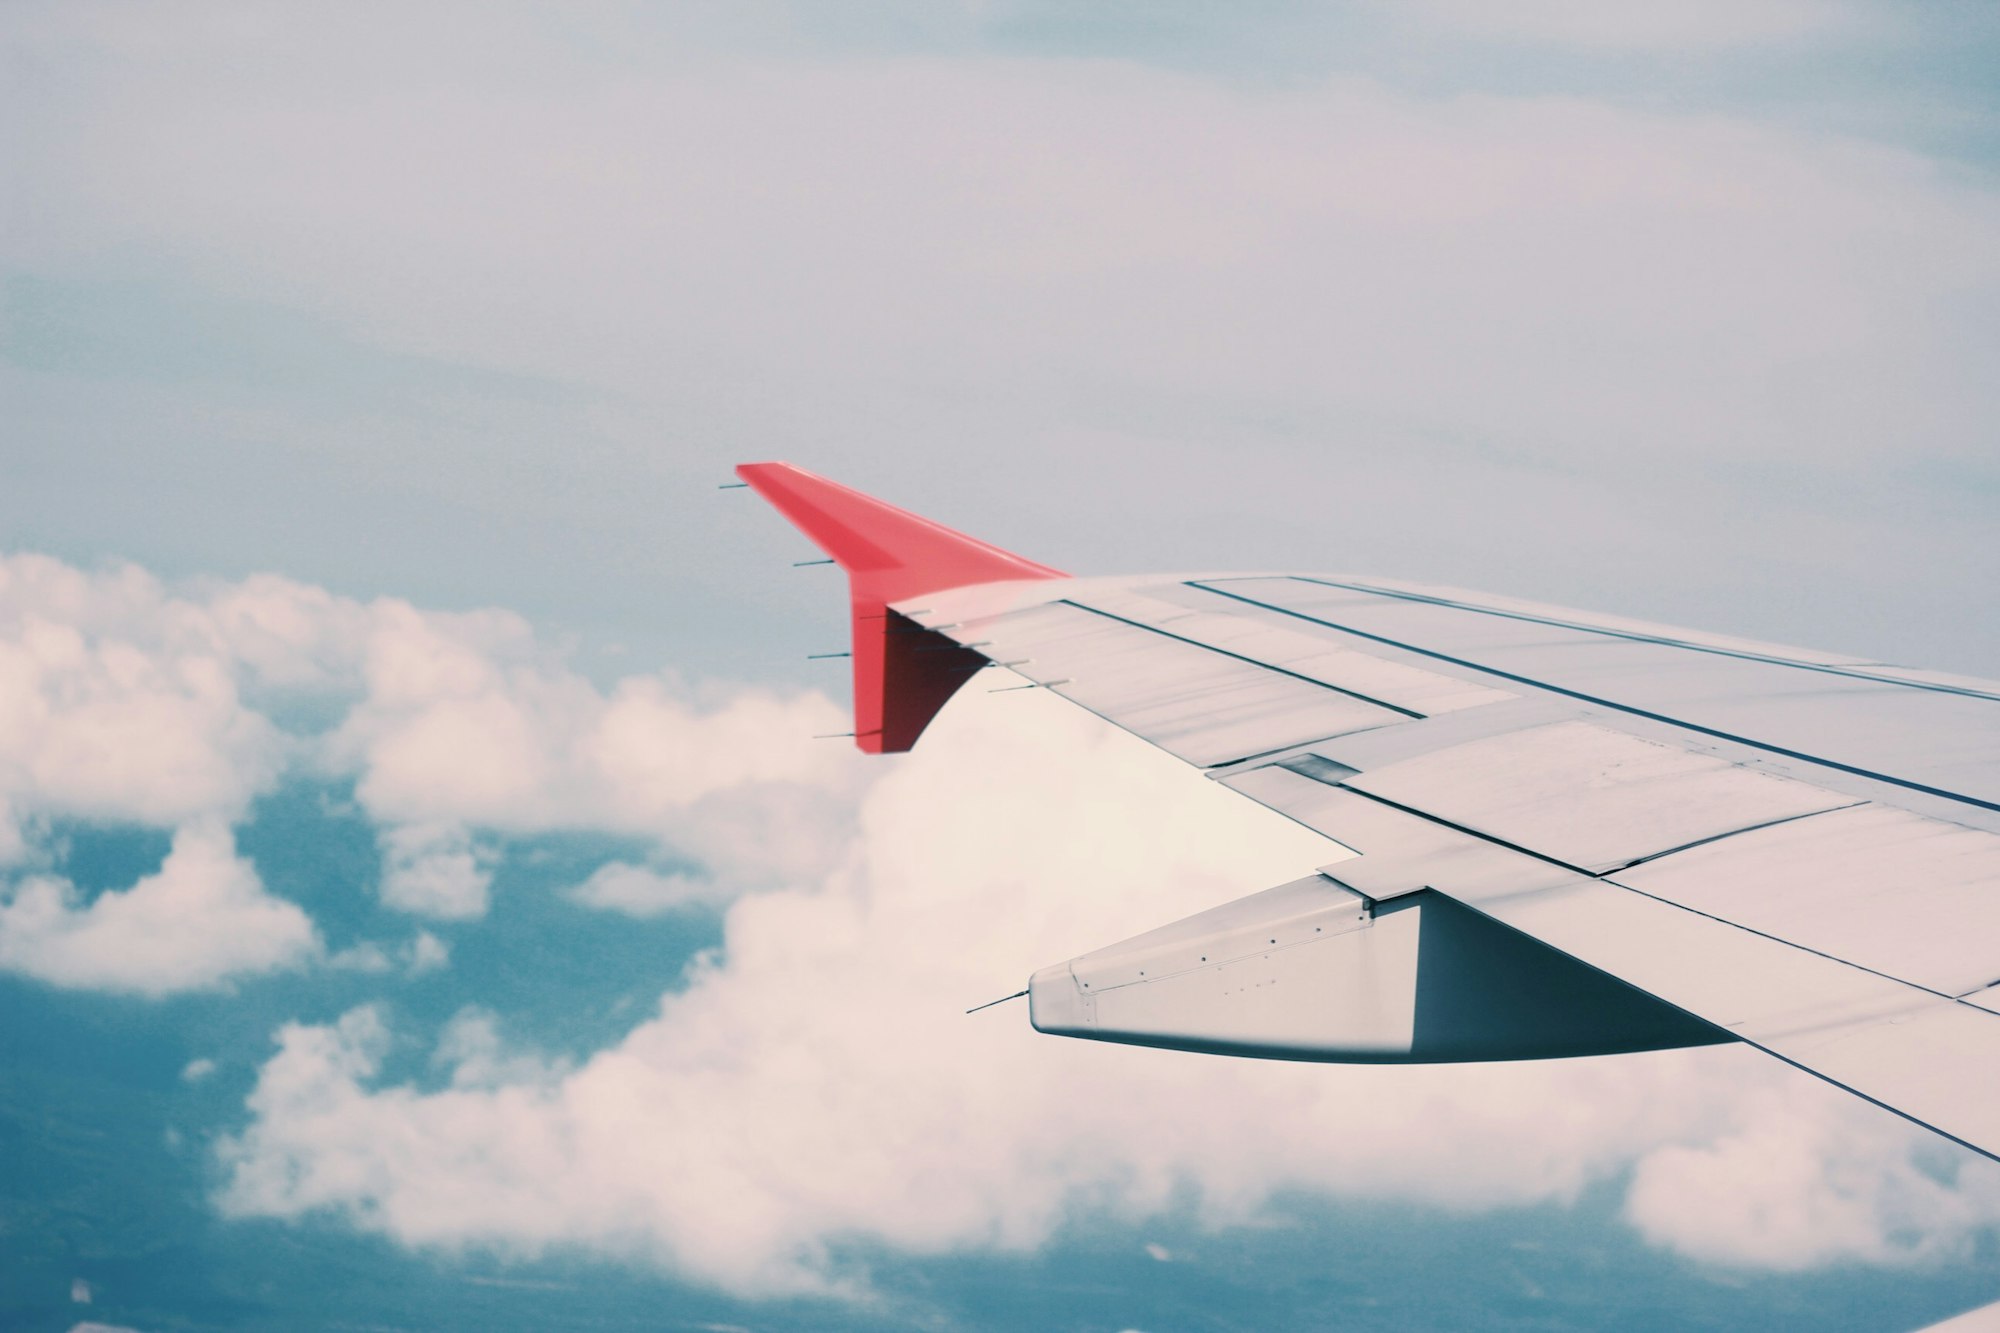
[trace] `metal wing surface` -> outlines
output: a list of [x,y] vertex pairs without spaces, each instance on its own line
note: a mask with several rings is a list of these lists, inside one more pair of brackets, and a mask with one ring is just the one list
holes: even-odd
[[1039,568],[885,601],[913,638],[975,653],[1169,751],[1215,780],[1353,851],[1302,879],[1037,973],[1031,988],[1036,1026],[1066,1035],[1295,1059],[1440,1060],[1568,1055],[1740,1039],[1991,1156],[2000,1149],[2000,684],[1430,587],[1329,575],[1067,578]]

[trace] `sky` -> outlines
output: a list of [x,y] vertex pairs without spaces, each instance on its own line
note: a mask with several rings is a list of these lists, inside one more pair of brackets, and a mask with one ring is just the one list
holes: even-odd
[[1268,1064],[1042,1038],[1014,1005],[964,1016],[1040,967],[1311,870],[1325,844],[1048,696],[967,691],[909,756],[871,761],[816,735],[844,730],[839,576],[747,492],[719,490],[734,462],[783,457],[1076,573],[1278,569],[1413,578],[1974,675],[2000,676],[2000,445],[2000,17],[1988,5],[1870,0],[1152,4],[984,2],[143,5],[17,1],[0,10],[0,994],[0,1322],[24,1328],[1023,1329],[1914,1327],[2000,1297],[2000,1169],[1744,1049],[1410,1069]]

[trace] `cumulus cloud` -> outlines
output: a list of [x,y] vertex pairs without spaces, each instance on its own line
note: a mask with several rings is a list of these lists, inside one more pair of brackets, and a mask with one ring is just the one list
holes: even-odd
[[392,948],[375,941],[362,941],[327,957],[326,965],[332,969],[370,974],[388,973],[400,967],[412,976],[438,970],[449,964],[450,946],[427,930],[419,930],[404,944]]
[[449,945],[428,931],[420,930],[413,936],[406,949],[405,956],[408,968],[415,975],[440,969],[448,965],[450,956]]
[[[633,676],[602,688],[574,670],[518,616],[502,611],[435,613],[387,597],[366,603],[270,575],[170,588],[135,565],[86,572],[42,555],[0,556],[0,867],[48,859],[41,832],[58,818],[220,829],[288,776],[354,780],[360,808],[378,824],[380,901],[395,909],[442,920],[484,915],[503,837],[563,829],[633,834],[709,866],[702,889],[712,899],[814,873],[866,777],[853,756],[810,738],[840,727],[841,712],[820,694],[689,686],[665,676]],[[59,880],[43,876],[16,889],[13,920],[80,921],[111,906],[83,908]],[[583,894],[596,905],[646,911],[630,881]],[[335,967],[389,966],[388,954],[371,945],[332,957]],[[437,966],[443,947],[432,940],[412,966]]]
[[[705,709],[659,678],[628,678],[605,694],[560,667],[496,661],[412,616],[386,617],[369,642],[367,693],[330,745],[358,774],[357,795],[365,811],[384,825],[382,897],[391,906],[432,916],[466,918],[484,913],[495,856],[468,832],[469,825],[507,833],[579,828],[641,835],[726,873],[686,879],[682,887],[713,898],[791,877],[822,862],[826,843],[818,834],[844,818],[864,777],[852,755],[811,738],[842,726],[842,713],[824,697],[744,691]],[[662,902],[663,881],[642,887],[633,875],[611,871],[578,890],[583,903],[643,912]]]
[[[270,575],[169,587],[136,565],[85,571],[48,557],[24,552],[0,558],[0,788],[19,805],[57,813],[167,823],[192,814],[234,813],[294,762],[357,778],[362,805],[387,824],[479,825],[518,832],[567,827],[642,832],[718,793],[764,784],[851,789],[861,770],[837,747],[804,743],[842,717],[822,694],[688,685],[670,675],[632,675],[600,689],[517,615],[505,611],[439,612],[387,597],[364,602]],[[304,695],[340,705],[333,728],[287,735],[274,718],[285,699]]]
[[[1855,1190],[1852,1180],[1898,1180],[1912,1146],[1904,1126],[1789,1071],[1744,1049],[1718,1049],[1533,1065],[1395,1069],[1243,1062],[1037,1037],[1017,1006],[965,1017],[961,1008],[1016,984],[1029,970],[1297,874],[1331,857],[1328,845],[1051,699],[1025,694],[963,697],[871,793],[840,864],[816,882],[739,900],[727,910],[724,946],[623,1040],[571,1068],[511,1055],[490,1015],[461,1015],[437,1047],[452,1085],[434,1093],[378,1081],[391,1026],[380,1009],[357,1010],[333,1025],[288,1025],[260,1075],[244,1129],[223,1145],[225,1209],[238,1215],[335,1214],[414,1246],[488,1245],[511,1253],[574,1245],[655,1260],[740,1292],[860,1289],[841,1242],[860,1237],[915,1252],[1036,1246],[1081,1209],[1143,1219],[1193,1192],[1211,1224],[1253,1220],[1276,1192],[1299,1189],[1409,1199],[1460,1209],[1567,1198],[1637,1162],[1630,1216],[1647,1237],[1697,1253],[1725,1184],[1685,1168],[1746,1135],[1784,1135],[1801,1114],[1834,1127],[1791,1175],[1779,1171],[1729,1203],[1794,1212],[1780,1243],[1744,1246],[1748,1264],[1926,1253],[1991,1220],[1994,1209],[1956,1188]],[[1833,1217],[1815,1209],[1828,1190],[1857,1202]],[[1739,1117],[1729,1110],[1744,1087],[1762,1092]]]
[[[524,625],[431,616],[397,603],[377,609],[362,649],[365,694],[326,743],[329,764],[355,775],[362,809],[384,826],[382,898],[392,906],[432,916],[470,918],[484,913],[494,857],[470,830],[516,834],[580,828],[637,835],[710,866],[701,882],[711,898],[821,870],[832,831],[846,819],[868,775],[851,750],[812,739],[843,727],[845,714],[822,694],[740,690],[709,700],[662,676],[633,676],[602,691],[541,649]],[[584,886],[581,901],[638,909],[641,897],[660,900],[662,883],[646,892],[630,874]]]
[[605,864],[569,893],[572,900],[584,905],[636,917],[651,917],[694,906],[711,905],[718,899],[719,886],[713,879],[680,871],[661,871],[623,861]]
[[[447,1069],[453,1088],[495,1088],[525,1085],[546,1085],[557,1079],[566,1067],[534,1053],[506,1049],[495,1014],[472,1005],[459,1011],[448,1021],[437,1039],[432,1058],[432,1066]],[[379,1014],[372,1020],[379,1026]]]
[[445,919],[476,918],[485,914],[495,858],[491,850],[477,846],[463,827],[454,825],[411,825],[389,828],[382,833],[383,861],[380,894],[386,904],[411,913]]
[[468,633],[464,624],[392,603],[375,616],[365,646],[366,695],[330,741],[333,752],[359,772],[357,796],[373,817],[392,824],[457,823],[521,831],[565,827],[651,832],[716,793],[779,783],[842,791],[860,782],[854,757],[837,747],[811,744],[814,734],[838,729],[843,715],[824,695],[741,691],[704,708],[689,690],[661,677],[629,677],[605,693],[538,650],[525,625],[514,634]]
[[198,817],[229,817],[274,780],[283,760],[282,736],[266,718],[243,703],[227,648],[187,622],[193,608],[172,601],[146,573],[128,565],[94,577],[47,558],[25,555],[0,559],[0,813],[11,827],[0,838],[0,852],[24,853],[20,820],[56,816],[173,825]]
[[2000,1173],[1918,1131],[1904,1131],[1901,1143],[1884,1134],[1878,1119],[1834,1095],[1784,1097],[1760,1089],[1733,1110],[1733,1125],[1709,1140],[1663,1146],[1640,1160],[1626,1200],[1625,1215],[1643,1236],[1704,1262],[1735,1267],[1795,1270],[1840,1259],[1882,1263],[1965,1258],[1978,1231],[2000,1222]]
[[180,828],[160,869],[127,889],[104,892],[86,904],[73,884],[49,875],[30,876],[13,885],[0,905],[0,967],[64,987],[96,989],[155,997],[182,991],[215,988],[236,979],[297,965],[319,949],[314,925],[299,906],[267,894],[251,863],[237,855],[230,832],[220,825],[201,823]]

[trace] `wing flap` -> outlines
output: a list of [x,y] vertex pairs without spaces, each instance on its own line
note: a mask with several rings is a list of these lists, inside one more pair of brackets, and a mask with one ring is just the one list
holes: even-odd
[[1993,1068],[2000,1059],[2000,1015],[1598,877],[1582,874],[1274,765],[1229,777],[1227,785],[1339,841],[1359,854],[1322,871],[1369,897],[1419,896],[1428,888],[1784,1059],[1989,1155],[2000,1156],[2000,1109],[1984,1079],[1968,1079],[1965,1070]]
[[1451,746],[1355,776],[1349,787],[1596,874],[1739,830],[1854,804],[1853,798],[1795,781],[1757,772],[1717,757],[1651,741],[1592,723],[1569,721],[1519,730]]
[[2000,836],[1873,804],[1749,832],[1616,872],[1613,879],[1632,888],[1944,994],[1960,997],[2000,981]]

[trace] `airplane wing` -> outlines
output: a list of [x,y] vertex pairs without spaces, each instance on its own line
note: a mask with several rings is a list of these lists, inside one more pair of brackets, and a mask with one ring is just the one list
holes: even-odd
[[1213,780],[1318,832],[1352,852],[1289,883],[1036,972],[1029,987],[1034,1026],[1061,1035],[1249,1056],[1375,1062],[1542,1058],[1741,1040],[1989,1156],[2000,1151],[2000,684],[1458,591],[1323,573],[1070,578],[781,463],[738,472],[848,571],[854,593],[857,743],[872,752],[907,750],[948,696],[977,670],[995,663],[1183,759]]

